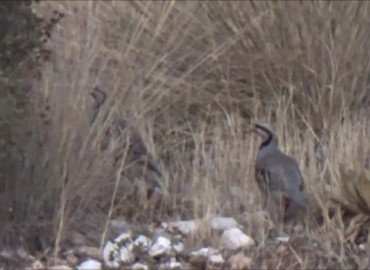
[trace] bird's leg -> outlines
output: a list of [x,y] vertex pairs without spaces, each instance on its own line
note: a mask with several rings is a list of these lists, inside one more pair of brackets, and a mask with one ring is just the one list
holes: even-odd
[[277,228],[279,232],[279,234],[283,231],[284,213],[284,206],[285,200],[283,194],[279,191],[270,191],[268,198],[267,207],[267,209],[274,224]]
[[286,198],[286,202],[284,206],[284,221],[289,221],[297,215],[297,211],[298,211],[297,207],[291,200],[287,199]]
[[307,222],[308,214],[308,209],[299,207],[297,204],[292,201],[288,200],[288,204],[287,202],[285,208],[284,222],[288,222],[294,225],[299,225],[304,227]]

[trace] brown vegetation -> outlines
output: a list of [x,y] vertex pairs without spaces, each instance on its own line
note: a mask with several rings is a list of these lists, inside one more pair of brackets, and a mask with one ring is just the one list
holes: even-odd
[[[369,2],[329,2],[303,1],[299,2],[241,1],[224,2],[122,1],[52,1],[36,3],[37,15],[46,18],[58,10],[65,16],[54,29],[47,45],[51,52],[49,61],[43,63],[40,80],[32,79],[31,102],[20,123],[10,122],[17,131],[27,124],[32,133],[17,143],[23,158],[12,166],[1,166],[4,176],[1,190],[2,212],[14,209],[7,219],[3,219],[1,235],[10,242],[20,234],[27,236],[28,249],[36,249],[40,242],[43,250],[52,244],[56,251],[63,246],[74,245],[80,236],[87,243],[100,244],[108,217],[127,216],[134,222],[148,222],[156,219],[203,218],[216,213],[234,217],[247,225],[250,235],[261,243],[254,254],[254,267],[298,267],[307,268],[354,267],[358,261],[352,256],[362,256],[360,251],[348,244],[342,236],[345,226],[341,216],[331,219],[328,210],[330,189],[338,184],[339,163],[359,162],[365,166],[370,166],[369,116],[370,94],[370,42],[368,32]],[[263,240],[266,233],[256,223],[253,217],[259,206],[258,190],[253,179],[253,165],[258,141],[246,134],[245,125],[261,117],[274,124],[283,149],[298,160],[306,182],[307,192],[314,213],[323,218],[322,223],[306,227],[304,236],[299,236],[293,246],[297,256],[278,256]],[[109,128],[119,119],[125,118],[140,132],[149,151],[163,163],[163,197],[158,201],[147,197],[146,189],[157,177],[139,166],[125,162],[128,153],[127,136],[110,137],[109,147],[100,147]],[[89,120],[94,108],[91,92],[97,85],[107,93],[106,105],[91,126]],[[3,163],[15,159],[1,158]],[[122,154],[117,163],[116,153]],[[302,265],[296,265],[298,256]]]

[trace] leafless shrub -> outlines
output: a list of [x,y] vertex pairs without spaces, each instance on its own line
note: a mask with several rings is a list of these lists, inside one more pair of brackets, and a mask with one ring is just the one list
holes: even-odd
[[[303,171],[313,211],[325,220],[307,233],[311,240],[324,238],[326,250],[332,250],[338,267],[348,267],[349,260],[343,251],[345,244],[336,234],[344,229],[333,220],[328,208],[327,190],[338,183],[338,163],[354,160],[364,164],[368,161],[369,105],[369,46],[367,18],[369,11],[368,2],[167,2],[83,2],[39,2],[39,13],[55,8],[62,9],[66,15],[61,26],[52,33],[52,53],[50,63],[45,65],[41,82],[33,88],[35,114],[47,106],[48,125],[41,128],[40,119],[34,122],[37,132],[25,154],[33,194],[37,194],[28,211],[34,213],[48,213],[47,221],[53,218],[54,230],[58,235],[56,246],[60,245],[67,235],[77,231],[90,241],[99,242],[107,215],[123,214],[137,220],[146,220],[163,216],[196,218],[219,213],[235,216],[245,221],[251,233],[261,240],[267,232],[257,225],[252,215],[258,210],[258,194],[254,182],[252,171],[257,142],[245,134],[244,126],[251,120],[262,117],[275,124],[283,149],[297,158]],[[154,205],[145,196],[133,197],[132,192],[124,188],[121,202],[112,200],[113,192],[122,181],[121,174],[140,185],[146,184],[151,177],[142,172],[142,167],[128,170],[126,160],[122,159],[120,164],[115,163],[115,153],[126,157],[128,137],[124,136],[110,142],[110,147],[100,148],[106,132],[116,119],[126,119],[139,131],[149,152],[161,159],[168,173],[163,178],[164,189],[171,195]],[[97,117],[91,127],[89,121],[92,105],[90,90],[99,84],[107,93],[104,117]],[[308,253],[304,253],[303,264],[308,267],[312,266]],[[321,263],[315,267],[325,267],[329,265],[326,257]],[[42,148],[34,148],[38,141],[42,141]],[[262,261],[260,266],[271,264]]]

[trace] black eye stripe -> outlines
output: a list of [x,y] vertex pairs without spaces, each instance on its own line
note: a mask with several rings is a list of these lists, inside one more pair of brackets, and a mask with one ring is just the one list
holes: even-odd
[[262,130],[264,132],[268,135],[268,138],[263,142],[261,144],[259,148],[260,150],[265,147],[269,145],[271,142],[273,138],[273,133],[267,128],[258,124],[255,124],[255,128],[258,129]]
[[270,134],[269,137],[266,139],[268,140],[266,140],[262,143],[261,144],[259,148],[260,150],[265,147],[269,145],[270,144],[272,140],[272,136]]
[[259,124],[255,124],[255,128],[260,129],[270,135],[272,133],[271,130],[270,130],[267,128]]

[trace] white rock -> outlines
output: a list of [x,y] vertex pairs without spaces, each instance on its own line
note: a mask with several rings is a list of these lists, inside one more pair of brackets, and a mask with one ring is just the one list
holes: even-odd
[[362,243],[363,244],[359,244],[359,249],[362,249],[360,250],[366,251],[366,245]]
[[227,217],[213,217],[211,221],[211,227],[212,229],[221,231],[232,228],[238,227],[240,226],[237,221],[233,218]]
[[191,252],[190,255],[192,257],[207,257],[207,258],[213,255],[215,255],[219,254],[219,251],[213,248],[201,248],[200,250]]
[[240,248],[248,248],[255,245],[255,241],[250,237],[242,232],[239,228],[232,228],[224,231],[221,237],[221,243],[227,248],[233,250]]
[[134,243],[134,245],[141,248],[141,250],[145,251],[149,249],[152,244],[152,240],[149,238],[143,235],[139,235],[135,240]]
[[164,268],[169,269],[182,269],[182,264],[175,259],[177,258],[171,258],[170,261],[164,264]]
[[119,246],[115,243],[110,242],[112,241],[108,241],[105,245],[103,251],[103,255],[104,263],[109,267],[114,268],[118,268],[120,264],[120,255]]
[[133,253],[132,253],[134,246],[130,239],[131,235],[127,234],[123,234],[121,235],[115,239],[115,242],[108,241],[104,247],[103,252],[103,257],[105,264],[109,267],[115,268],[119,267],[122,263],[131,263],[134,261],[135,257]]
[[140,263],[136,263],[132,265],[132,269],[135,270],[149,270],[149,267],[147,265]]
[[132,249],[129,247],[124,246],[120,248],[119,253],[120,254],[119,258],[120,262],[125,263],[132,263],[134,261],[135,257],[133,253],[132,254]]
[[131,241],[131,233],[123,233],[114,239],[114,243],[117,243],[119,245],[125,244],[130,241]]
[[38,260],[37,260],[33,262],[32,265],[32,269],[34,270],[43,269],[45,268],[43,264]]
[[149,255],[153,257],[159,256],[165,254],[170,251],[171,247],[171,241],[167,238],[161,236],[160,235],[149,250]]
[[191,233],[194,233],[199,227],[199,223],[194,220],[190,220],[188,221],[181,221],[168,223],[168,229],[172,231],[174,230],[178,230],[181,233],[185,235],[187,235]]
[[135,246],[133,242],[129,242],[125,244],[127,245],[123,246],[125,247],[130,251],[132,252],[133,251]]
[[180,252],[184,251],[184,244],[182,242],[178,242],[178,243],[173,244],[173,246],[172,246],[175,252],[178,253],[182,253]]
[[190,255],[190,262],[198,264],[199,263],[208,262],[214,264],[221,264],[225,261],[219,251],[213,248],[201,248],[200,250],[191,252]]
[[284,243],[288,243],[290,239],[289,236],[280,236],[276,238],[276,241],[279,242]]
[[72,270],[74,269],[66,265],[54,265],[56,266],[52,266],[47,269],[54,270]]
[[169,226],[168,223],[164,222],[162,222],[160,227],[165,230],[167,230]]
[[89,270],[93,269],[96,270],[100,270],[101,268],[101,263],[98,261],[90,259],[87,259],[87,260],[83,262],[78,266],[77,267],[78,270]]
[[221,254],[212,254],[214,255],[210,255],[208,258],[209,262],[215,264],[223,264],[224,262],[224,260]]

